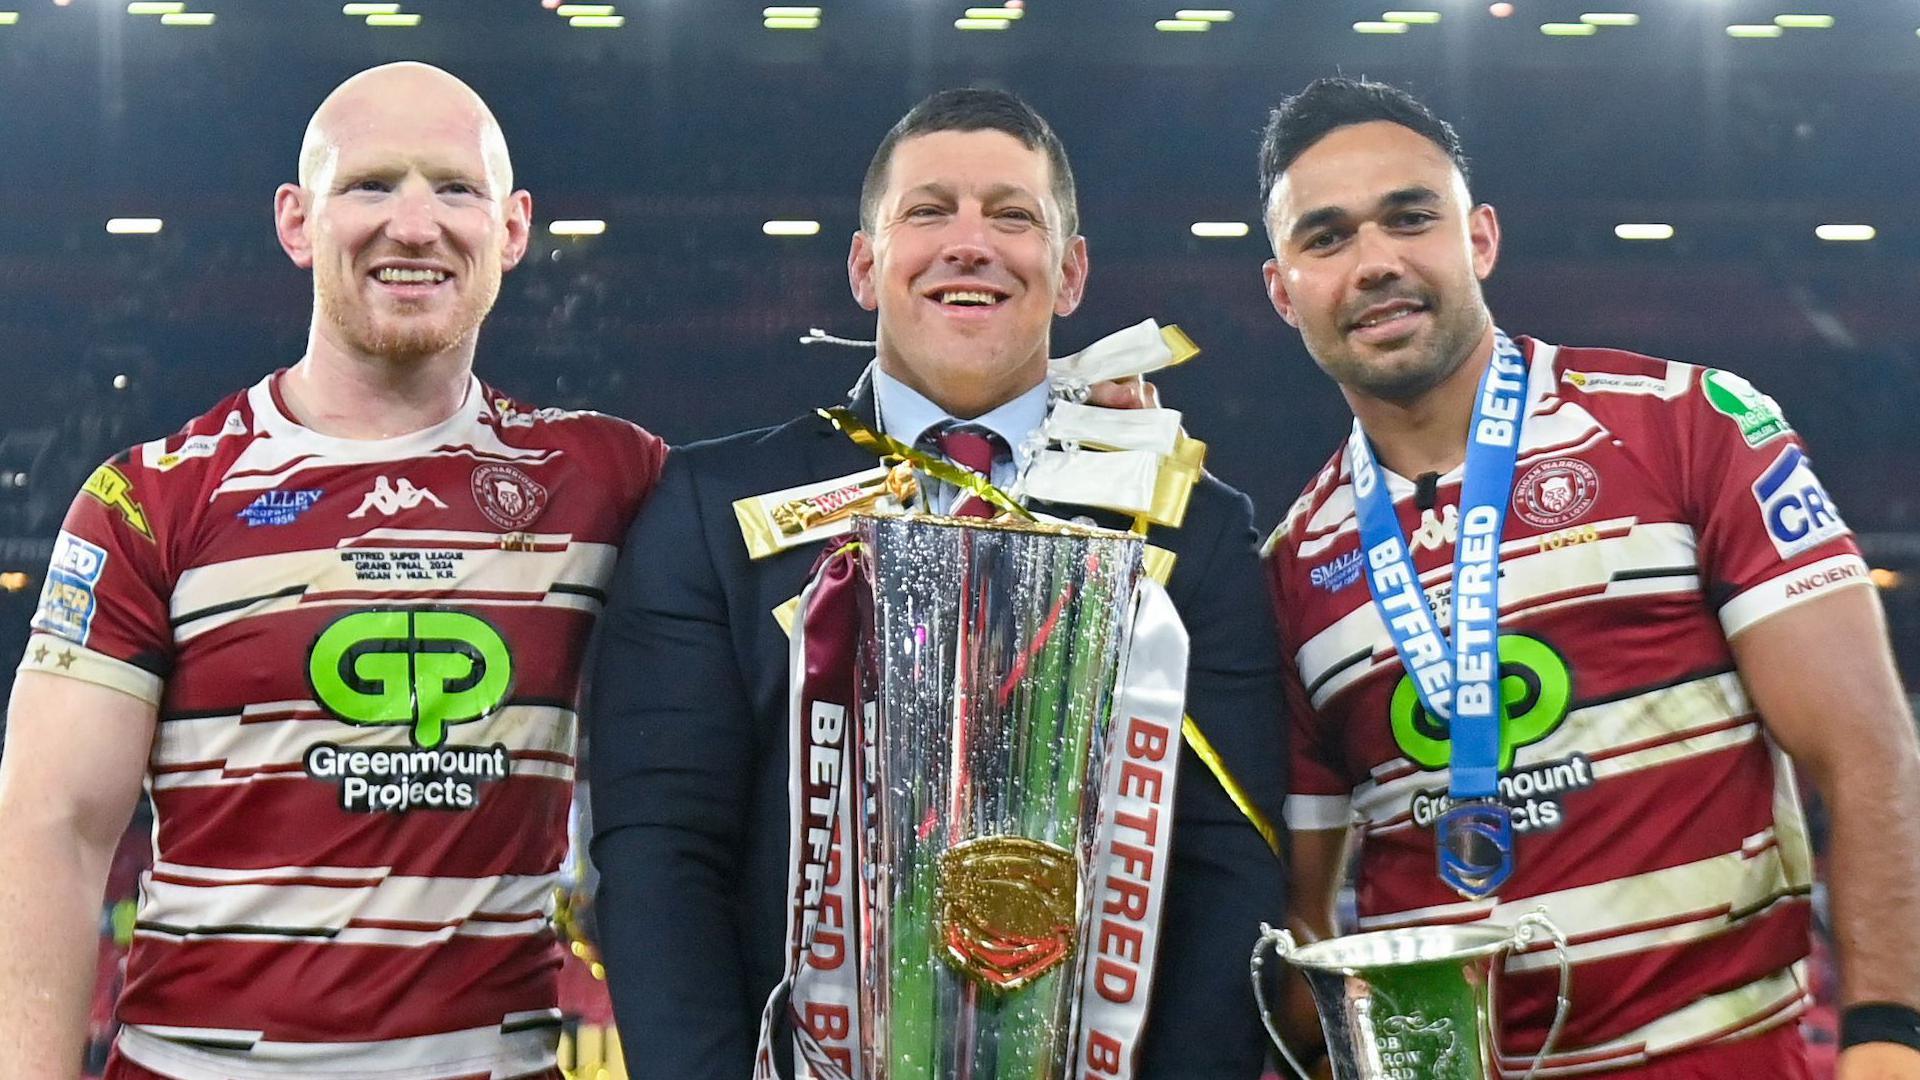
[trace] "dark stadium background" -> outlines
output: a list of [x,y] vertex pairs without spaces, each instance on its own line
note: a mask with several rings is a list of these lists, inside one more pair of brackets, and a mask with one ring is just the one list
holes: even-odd
[[[0,661],[10,680],[61,512],[92,466],[121,447],[169,432],[223,395],[300,356],[310,285],[274,245],[268,206],[274,185],[291,178],[305,118],[330,88],[355,70],[394,58],[433,61],[473,83],[498,113],[539,224],[532,255],[508,278],[478,350],[481,376],[537,404],[594,407],[634,418],[675,442],[766,423],[835,399],[859,371],[862,353],[796,342],[810,326],[864,338],[872,324],[847,295],[844,262],[861,174],[880,135],[919,96],[944,86],[981,83],[1019,91],[1050,117],[1072,154],[1094,269],[1086,306],[1056,329],[1057,354],[1148,316],[1186,327],[1206,353],[1157,381],[1212,450],[1209,465],[1275,521],[1346,428],[1343,404],[1263,298],[1254,145],[1268,107],[1319,74],[1369,75],[1407,85],[1457,124],[1474,162],[1474,193],[1503,212],[1504,256],[1487,292],[1502,326],[1567,344],[1619,346],[1742,372],[1781,401],[1876,569],[1909,687],[1920,673],[1920,327],[1912,317],[1920,284],[1920,0],[1511,0],[1419,0],[1397,34],[1356,33],[1388,8],[1345,0],[1226,0],[1234,16],[1199,33],[1159,30],[1180,0],[1030,0],[1005,30],[962,31],[963,0],[821,0],[817,30],[768,29],[762,3],[739,0],[620,0],[617,27],[581,28],[540,0],[404,0],[418,25],[380,28],[326,0],[189,0],[181,12],[213,14],[212,25],[131,13],[125,0],[0,0]],[[1197,238],[1196,221],[1250,223],[1243,238]],[[1867,242],[1822,241],[1817,226],[1872,225]],[[763,221],[817,220],[814,236],[765,236]],[[117,217],[162,218],[158,234],[110,235]],[[599,236],[552,236],[554,219],[605,221]],[[1625,223],[1672,225],[1666,241],[1621,240]]]

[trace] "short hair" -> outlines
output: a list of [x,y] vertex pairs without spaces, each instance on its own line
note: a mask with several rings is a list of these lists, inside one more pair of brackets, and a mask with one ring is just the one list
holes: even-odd
[[891,128],[879,145],[866,171],[860,198],[860,227],[872,232],[896,145],[911,137],[945,131],[998,131],[1018,139],[1027,149],[1044,151],[1050,167],[1051,192],[1060,208],[1064,237],[1078,233],[1078,216],[1075,184],[1064,146],[1045,119],[1017,96],[1004,91],[982,88],[955,88],[938,91],[918,103]]
[[1384,120],[1400,125],[1429,140],[1446,153],[1465,180],[1470,175],[1469,164],[1455,129],[1407,91],[1386,83],[1342,77],[1324,77],[1313,82],[1271,111],[1263,136],[1260,153],[1260,191],[1262,208],[1266,207],[1275,186],[1295,160],[1324,137],[1340,127]]

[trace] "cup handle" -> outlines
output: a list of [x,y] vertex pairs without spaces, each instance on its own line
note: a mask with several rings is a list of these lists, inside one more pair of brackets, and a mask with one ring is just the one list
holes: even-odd
[[1261,936],[1256,942],[1250,962],[1253,989],[1262,1022],[1272,1041],[1288,1065],[1300,1080],[1313,1080],[1292,1052],[1272,1020],[1262,976],[1266,958],[1265,953],[1270,949],[1282,960],[1288,960],[1296,948],[1295,940],[1287,929],[1273,929],[1269,924],[1261,923]]
[[[1571,970],[1565,934],[1550,920],[1543,906],[1521,916],[1515,923],[1507,952],[1544,937],[1553,943],[1560,973],[1559,988],[1554,1018],[1541,1048],[1536,1055],[1523,1080],[1533,1080],[1537,1071],[1554,1050],[1561,1034],[1570,1008]],[[1488,1018],[1494,1037],[1496,1058],[1500,1053],[1498,1046],[1499,1023],[1497,1017],[1497,982],[1505,961],[1503,956],[1502,963],[1495,966],[1488,1001]]]

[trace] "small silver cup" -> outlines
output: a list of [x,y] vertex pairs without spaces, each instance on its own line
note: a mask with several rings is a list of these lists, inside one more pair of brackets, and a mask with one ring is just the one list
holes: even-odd
[[1564,936],[1541,909],[1522,916],[1511,928],[1489,925],[1439,926],[1373,931],[1298,946],[1290,932],[1263,925],[1251,959],[1254,990],[1266,1028],[1290,1067],[1303,1080],[1311,1080],[1272,1022],[1261,974],[1269,950],[1301,970],[1311,990],[1337,1080],[1500,1080],[1496,1049],[1498,1024],[1493,997],[1500,967],[1508,954],[1539,939],[1553,942],[1561,980],[1555,1016],[1544,1043],[1525,1076],[1530,1080],[1557,1043],[1568,1012],[1571,971]]

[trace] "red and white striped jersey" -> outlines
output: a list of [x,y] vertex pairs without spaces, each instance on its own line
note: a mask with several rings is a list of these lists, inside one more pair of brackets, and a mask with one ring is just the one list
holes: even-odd
[[581,662],[625,529],[658,475],[665,445],[632,423],[598,414],[526,409],[473,379],[463,408],[432,429],[374,442],[331,438],[295,424],[276,394],[277,374],[226,400],[174,436],[137,447],[98,469],[73,504],[59,539],[22,668],[91,681],[157,704],[159,720],[146,779],[156,813],[153,868],[143,879],[121,1013],[121,1053],[136,1064],[182,1079],[520,1076],[553,1065],[560,953],[548,926],[556,873],[567,847]]
[[[1542,905],[1571,938],[1575,972],[1568,1028],[1543,1077],[1632,1065],[1659,1054],[1750,1034],[1790,1020],[1805,1008],[1811,857],[1792,770],[1750,705],[1726,641],[1746,627],[1812,597],[1869,581],[1859,551],[1773,401],[1733,374],[1609,350],[1565,349],[1522,338],[1529,360],[1529,402],[1498,572],[1504,702],[1501,796],[1517,825],[1517,871],[1486,901],[1464,901],[1437,878],[1433,824],[1447,805],[1449,745],[1446,727],[1425,713],[1368,593],[1344,445],[1296,503],[1269,542],[1268,562],[1289,669],[1294,751],[1288,825],[1292,829],[1359,828],[1358,930],[1487,921],[1505,924]],[[1459,469],[1441,478],[1432,509],[1418,508],[1413,483],[1383,470],[1427,598],[1448,627],[1460,483]],[[1502,1006],[1504,1065],[1523,1071],[1543,1041],[1558,984],[1550,945],[1510,958]]]

